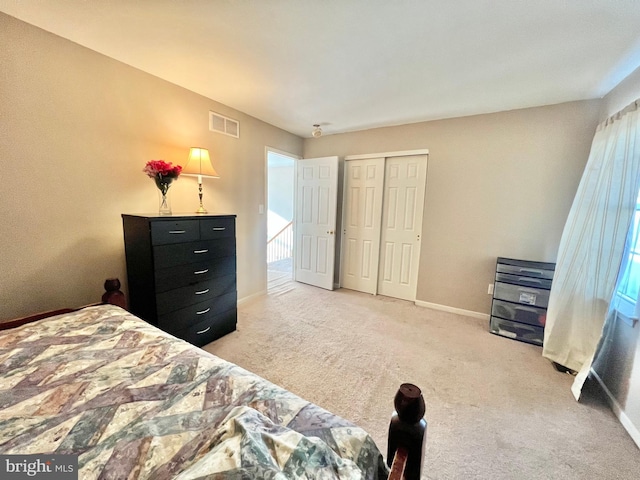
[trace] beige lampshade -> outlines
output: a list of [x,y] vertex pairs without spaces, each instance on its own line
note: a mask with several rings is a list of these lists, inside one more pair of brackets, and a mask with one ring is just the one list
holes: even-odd
[[201,175],[199,176],[214,178],[219,178],[218,174],[211,163],[208,150],[204,148],[192,147],[189,154],[188,161],[182,171],[182,175],[195,176]]

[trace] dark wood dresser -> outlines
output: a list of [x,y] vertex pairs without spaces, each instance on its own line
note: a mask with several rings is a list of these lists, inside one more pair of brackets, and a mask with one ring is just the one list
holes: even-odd
[[236,329],[237,311],[235,215],[173,215],[169,216],[122,214],[123,223],[129,297],[129,310],[137,316],[171,334],[198,346],[204,345]]

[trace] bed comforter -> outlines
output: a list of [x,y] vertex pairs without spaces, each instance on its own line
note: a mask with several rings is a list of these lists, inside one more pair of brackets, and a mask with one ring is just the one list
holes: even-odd
[[0,454],[78,454],[79,479],[159,479],[322,478],[367,479],[386,478],[387,470],[381,454],[368,434],[354,425],[239,367],[165,333],[117,307],[100,305],[0,332]]

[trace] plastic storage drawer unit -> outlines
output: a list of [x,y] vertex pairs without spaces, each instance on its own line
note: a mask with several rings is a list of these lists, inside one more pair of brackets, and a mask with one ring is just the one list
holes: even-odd
[[544,328],[546,321],[546,313],[552,281],[555,269],[554,263],[521,260],[499,257],[496,266],[495,280],[490,322],[490,333],[541,346],[544,338]]

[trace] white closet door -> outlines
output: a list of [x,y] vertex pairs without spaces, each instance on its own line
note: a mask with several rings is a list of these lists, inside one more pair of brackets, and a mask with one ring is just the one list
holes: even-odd
[[427,157],[423,155],[395,157],[386,158],[384,195],[383,200],[380,257],[378,280],[378,294],[415,301],[420,253],[420,239],[422,224],[426,177]]
[[296,162],[296,205],[294,225],[295,280],[323,288],[333,290],[334,283],[336,211],[337,198],[338,157],[323,157],[325,158],[305,159]]
[[380,234],[385,158],[369,158],[367,159],[345,161],[343,215],[341,282],[342,287],[375,294],[377,290],[378,276],[378,263],[380,247]]

